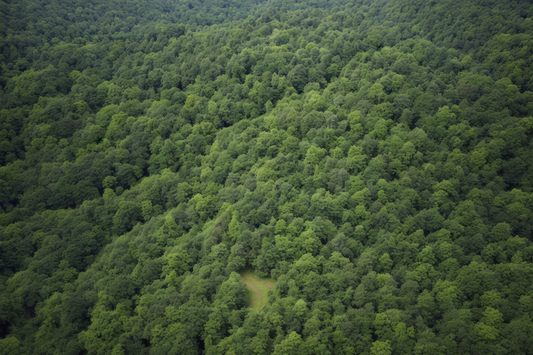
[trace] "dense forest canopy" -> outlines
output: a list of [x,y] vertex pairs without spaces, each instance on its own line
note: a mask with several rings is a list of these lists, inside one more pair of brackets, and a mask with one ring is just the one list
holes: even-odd
[[[530,1],[464,0],[316,0],[304,1],[181,0],[13,0],[0,2],[0,354],[348,354],[533,354],[533,5]],[[245,270],[276,280],[262,309],[251,309],[242,275]]]

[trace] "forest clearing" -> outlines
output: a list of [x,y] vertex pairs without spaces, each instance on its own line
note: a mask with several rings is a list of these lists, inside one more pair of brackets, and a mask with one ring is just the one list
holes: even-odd
[[268,301],[268,291],[274,288],[275,284],[274,280],[270,278],[262,278],[257,275],[251,269],[247,269],[241,273],[241,278],[246,285],[247,294],[250,302],[250,307],[257,310],[261,309]]

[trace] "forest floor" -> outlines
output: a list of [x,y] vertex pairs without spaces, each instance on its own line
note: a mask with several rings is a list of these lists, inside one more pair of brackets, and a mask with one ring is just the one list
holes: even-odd
[[262,278],[256,275],[253,270],[247,269],[240,273],[241,278],[247,286],[247,291],[250,304],[250,307],[257,310],[262,308],[266,304],[268,300],[268,291],[274,288],[275,282],[272,278]]

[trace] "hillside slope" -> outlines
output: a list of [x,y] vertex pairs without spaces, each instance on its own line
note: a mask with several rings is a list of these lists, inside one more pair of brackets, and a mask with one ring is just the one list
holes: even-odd
[[[533,37],[533,7],[526,1],[266,1],[148,1],[92,1],[60,3],[46,0],[1,2],[0,148],[0,354],[530,354],[533,347]],[[239,273],[250,267],[260,276],[277,280],[272,296],[261,310],[250,310],[246,289]]]

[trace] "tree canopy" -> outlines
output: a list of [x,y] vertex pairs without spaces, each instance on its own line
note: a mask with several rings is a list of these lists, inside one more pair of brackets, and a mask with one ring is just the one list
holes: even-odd
[[[405,0],[256,1],[92,0],[71,2],[16,0],[1,3],[0,43],[0,354],[512,354],[530,354],[533,344],[533,9],[528,1],[464,0],[409,1]],[[260,276],[277,280],[261,310],[250,309],[240,272],[251,268]]]

